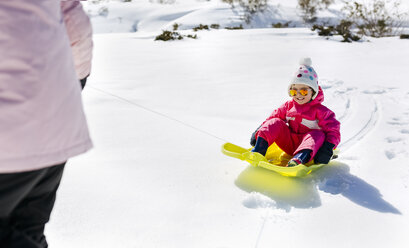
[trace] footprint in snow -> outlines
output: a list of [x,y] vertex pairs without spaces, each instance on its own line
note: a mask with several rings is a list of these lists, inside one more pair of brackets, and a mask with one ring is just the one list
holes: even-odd
[[323,90],[328,89],[335,87],[337,87],[344,84],[344,82],[340,80],[330,80],[322,79],[320,82],[320,86],[321,86]]
[[407,125],[409,124],[409,122],[405,121],[403,121],[397,118],[393,118],[392,120],[387,122],[388,124],[392,125],[396,125],[400,126]]
[[388,150],[385,150],[385,156],[390,160],[395,158],[399,156],[402,157],[408,157],[409,153],[404,149],[401,149],[396,147]]
[[362,93],[367,94],[376,94],[380,95],[378,94],[383,94],[387,92],[385,89],[375,89],[371,90],[363,90]]
[[405,134],[409,134],[409,129],[402,129],[401,128],[400,133]]
[[354,87],[340,87],[342,88],[338,88],[335,92],[337,94],[343,94],[356,90],[356,88]]
[[390,119],[391,120],[387,122],[390,124],[393,125],[405,125],[409,124],[409,116],[404,113],[403,115],[400,115],[400,117],[394,117]]
[[389,143],[394,143],[398,142],[403,141],[403,138],[399,137],[386,137],[386,141]]
[[385,153],[386,157],[390,160],[396,157],[396,153],[394,151],[390,150],[386,150]]

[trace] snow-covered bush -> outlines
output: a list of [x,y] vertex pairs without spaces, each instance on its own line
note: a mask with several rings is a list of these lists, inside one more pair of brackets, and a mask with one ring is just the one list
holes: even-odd
[[172,25],[173,31],[163,30],[161,34],[155,37],[155,41],[160,40],[164,41],[177,40],[181,40],[185,37],[193,39],[197,39],[197,35],[196,34],[194,35],[189,34],[187,35],[183,35],[178,32],[177,31],[180,25],[181,24],[175,23]]
[[215,29],[219,29],[220,27],[220,25],[218,24],[212,24],[209,26],[210,25],[198,24],[200,25],[192,28],[194,32],[195,31],[196,32],[200,30],[206,30]]
[[199,30],[209,30],[209,26],[207,25],[200,24],[199,26],[193,28],[193,29],[195,32]]
[[174,4],[175,2],[175,0],[148,0],[152,3],[167,4]]
[[291,22],[280,23],[282,22],[276,22],[278,23],[273,23],[272,26],[274,28],[288,28],[290,23]]
[[220,25],[218,24],[212,24],[209,26],[213,29],[219,29],[220,27]]
[[353,22],[346,20],[341,20],[341,21],[335,28],[336,31],[339,36],[340,34],[343,38],[342,42],[360,41],[361,37],[357,35],[351,30],[353,26]]
[[239,26],[227,27],[225,27],[225,29],[230,30],[234,30],[243,29],[243,25],[241,23]]
[[179,40],[183,39],[183,36],[179,33],[174,31],[170,31],[164,30],[161,34],[155,37],[155,41],[160,40],[164,41],[175,40]]
[[314,24],[312,28],[313,31],[317,30],[319,36],[328,36],[339,35],[343,37],[342,43],[343,42],[347,42],[358,41],[362,38],[354,33],[354,32],[350,30],[353,24],[351,21],[345,20],[341,20],[341,21],[338,25],[334,26],[330,25],[331,26],[326,26],[322,25]]
[[103,6],[99,8],[98,11],[98,15],[102,16],[106,16],[104,17],[108,16],[109,12],[109,11],[108,7],[104,6]]

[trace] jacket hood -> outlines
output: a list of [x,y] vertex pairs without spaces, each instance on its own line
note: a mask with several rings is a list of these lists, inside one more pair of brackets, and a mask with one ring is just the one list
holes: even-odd
[[319,90],[317,95],[316,98],[312,101],[309,103],[313,103],[315,106],[315,103],[321,103],[319,104],[323,103],[324,99],[324,94],[322,89],[319,85]]

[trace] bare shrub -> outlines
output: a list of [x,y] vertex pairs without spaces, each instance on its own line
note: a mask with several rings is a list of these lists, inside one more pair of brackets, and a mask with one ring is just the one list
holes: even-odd
[[335,0],[298,0],[298,7],[301,11],[301,16],[304,22],[307,23],[312,23],[316,22],[317,18],[316,15],[318,10],[320,10],[328,8],[334,1]]
[[[398,36],[402,31],[402,26],[407,15],[399,11],[400,1],[394,1],[394,2],[382,0],[375,0],[368,3],[362,4],[357,2],[349,3],[347,2],[343,9],[346,13],[348,17],[356,26],[359,30],[359,34],[375,37]],[[389,8],[386,6],[391,6]]]
[[248,24],[250,23],[254,15],[257,13],[263,12],[267,8],[267,4],[268,0],[223,0],[221,1],[230,4],[233,9],[236,8],[236,5],[241,7],[243,10],[243,15],[240,17]]

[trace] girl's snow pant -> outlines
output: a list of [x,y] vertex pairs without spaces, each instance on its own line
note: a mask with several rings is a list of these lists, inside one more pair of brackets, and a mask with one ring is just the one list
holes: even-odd
[[0,247],[15,248],[39,248],[48,247],[44,234],[44,229],[45,225],[48,221],[55,202],[56,194],[63,172],[65,163],[58,165],[34,171],[18,173],[0,174]]
[[285,152],[290,155],[294,155],[300,151],[306,149],[312,149],[311,158],[313,158],[318,150],[322,145],[325,139],[325,134],[321,130],[315,129],[307,133],[303,134],[297,134],[292,132],[287,124],[282,120],[278,118],[272,118],[264,123],[259,129],[257,133],[257,137],[262,137],[267,141],[269,145],[273,144],[274,142]]

